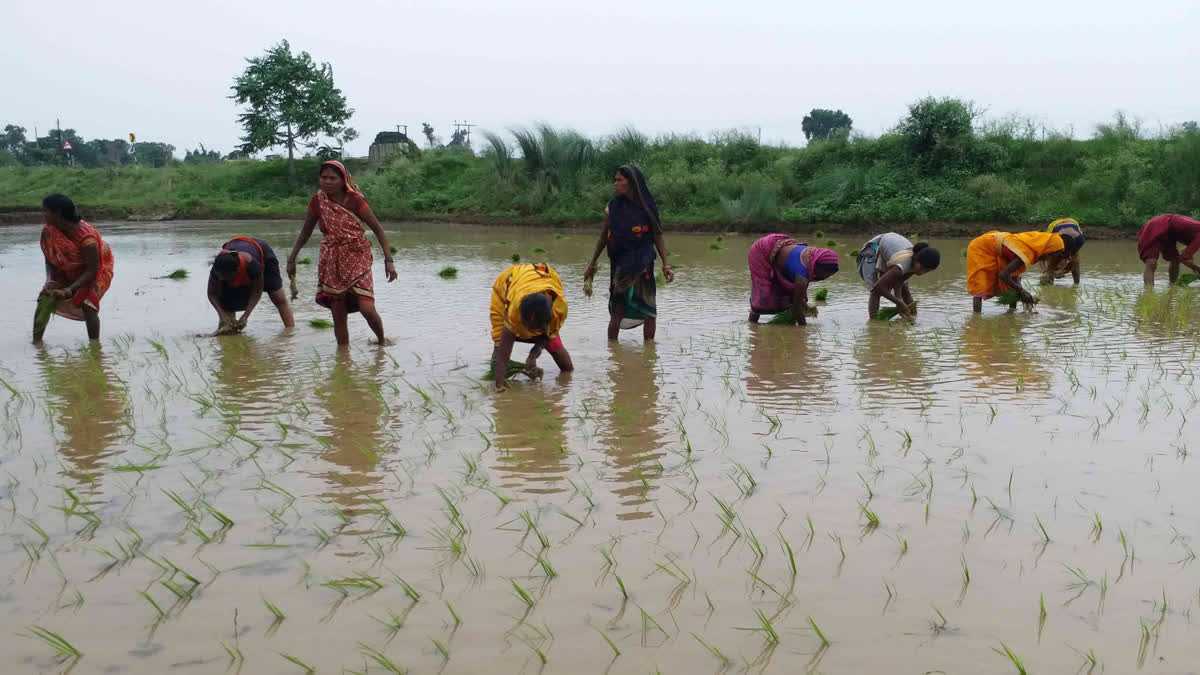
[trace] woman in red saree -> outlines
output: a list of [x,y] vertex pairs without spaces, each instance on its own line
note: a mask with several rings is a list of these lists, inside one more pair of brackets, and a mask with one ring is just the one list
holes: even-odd
[[[41,246],[45,259],[47,280],[39,296],[39,305],[46,299],[55,299],[54,312],[62,317],[85,322],[89,340],[99,340],[100,332],[99,308],[101,299],[110,286],[114,272],[114,258],[111,250],[94,228],[80,218],[71,199],[61,194],[52,194],[43,199],[42,212],[46,222],[41,235]],[[40,323],[36,314],[32,336],[35,343],[41,341],[49,317]]]
[[365,227],[373,232],[385,253],[385,272],[388,282],[394,281],[397,276],[386,235],[351,175],[339,161],[325,161],[319,171],[319,189],[310,200],[306,219],[287,262],[288,277],[295,277],[297,256],[310,237],[315,226],[319,225],[322,235],[318,264],[319,289],[316,298],[318,304],[331,310],[337,343],[342,347],[349,344],[347,318],[350,313],[360,312],[381,344],[386,344],[383,322],[374,304],[371,245],[365,234]]

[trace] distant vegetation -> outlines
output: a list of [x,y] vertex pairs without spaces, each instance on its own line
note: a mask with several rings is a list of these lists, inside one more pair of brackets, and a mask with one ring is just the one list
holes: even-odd
[[[808,117],[826,120],[804,149],[763,145],[750,135],[733,130],[706,138],[674,134],[651,138],[629,127],[597,141],[547,124],[484,135],[478,155],[463,144],[399,153],[369,172],[362,161],[347,160],[377,214],[388,219],[434,217],[545,222],[598,221],[611,194],[611,176],[618,166],[631,161],[643,167],[666,222],[710,223],[733,228],[776,222],[870,224],[940,221],[985,221],[999,223],[1040,223],[1072,215],[1085,224],[1138,225],[1160,212],[1200,213],[1200,132],[1194,122],[1152,136],[1121,114],[1081,141],[1017,118],[984,122],[972,104],[955,99],[926,98],[913,104],[893,130],[875,138],[846,133],[851,121],[816,109]],[[93,170],[20,166],[0,171],[0,208],[34,209],[43,195],[57,189],[74,197],[84,208],[173,213],[182,216],[279,216],[300,219],[315,184],[317,159],[297,159],[301,185],[289,189],[284,162],[172,163],[158,170],[122,165]]]

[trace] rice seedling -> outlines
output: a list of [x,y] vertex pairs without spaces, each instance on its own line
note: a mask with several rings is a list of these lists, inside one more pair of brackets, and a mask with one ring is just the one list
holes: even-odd
[[304,670],[307,673],[314,673],[315,669],[311,666],[300,659],[296,656],[281,652],[277,652],[279,656]]
[[835,239],[830,238],[825,240],[824,244],[826,248],[835,248],[839,245]]
[[[34,318],[34,331],[35,335],[40,333],[48,323],[52,316],[58,303],[59,299],[51,296],[41,296],[37,301]],[[16,390],[8,386],[10,393],[16,394]]]
[[823,302],[827,301],[829,290],[828,288],[823,287],[817,289],[814,293],[814,299],[819,302]]
[[[528,608],[532,608],[536,603],[536,601],[530,593],[519,585],[514,579],[510,579],[510,582],[514,590],[518,596],[526,606]],[[622,583],[622,590],[624,593],[624,587]]]
[[890,306],[888,307],[881,307],[876,313],[874,319],[878,321],[889,321],[899,314],[899,308],[894,306]]
[[389,250],[390,254],[394,255],[398,253],[398,249],[396,246],[392,245],[390,247],[389,245]]
[[542,254],[546,253],[546,249],[539,247],[534,247],[532,250],[533,253],[538,254]]
[[1043,538],[1044,543],[1049,543],[1051,539],[1044,525],[1040,519],[1040,517],[1035,515],[1036,528],[1040,533]]
[[[766,323],[769,325],[787,325],[794,324],[796,320],[795,312],[792,308],[788,308],[776,314],[773,318]],[[818,314],[818,308],[812,305],[808,305],[805,310],[806,317],[816,317]]]
[[454,626],[457,627],[462,625],[463,621],[459,615],[448,601],[444,601],[444,602],[454,621]]
[[326,329],[333,328],[334,325],[332,321],[322,318],[311,318],[308,323],[311,327],[319,329]]
[[1007,658],[1012,665],[1016,668],[1019,675],[1027,675],[1027,671],[1023,661],[1003,642],[1001,642],[1001,648],[992,648],[996,653]]
[[56,654],[65,659],[70,659],[77,660],[82,657],[82,653],[63,637],[57,633],[40,626],[33,625],[26,628],[29,632],[26,637],[37,639],[41,641],[51,648]]
[[519,253],[515,252],[511,254],[510,258],[512,262],[516,263],[520,262],[521,257]]
[[401,675],[405,672],[402,668],[381,652],[360,641],[358,645],[360,653],[365,657],[374,663],[385,672]]
[[188,278],[188,270],[181,268],[179,268],[160,278],[175,280],[182,280]]
[[264,597],[261,597],[266,607],[274,618],[275,623],[281,622],[286,618],[283,612],[279,608]]
[[1179,275],[1175,282],[1175,285],[1180,286],[1187,286],[1198,279],[1200,279],[1200,275],[1189,273]]
[[447,266],[440,270],[438,274],[441,278],[445,279],[449,279],[456,278],[458,274],[458,269],[452,266]]
[[[508,360],[506,367],[506,379],[510,379],[518,375],[526,373],[526,363],[513,360]],[[489,367],[487,372],[480,378],[489,381],[494,378],[495,366],[494,362],[489,362]]]
[[299,259],[296,264],[305,265],[311,265],[313,260],[309,257],[304,257],[306,258]]

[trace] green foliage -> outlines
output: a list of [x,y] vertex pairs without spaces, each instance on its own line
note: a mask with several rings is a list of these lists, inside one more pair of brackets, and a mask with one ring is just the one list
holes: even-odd
[[852,119],[841,110],[831,110],[814,108],[803,118],[801,127],[806,139],[819,141],[828,140],[838,133],[848,134],[852,127]]
[[[379,168],[367,171],[362,160],[346,159],[380,219],[440,217],[493,220],[526,220],[545,224],[597,222],[612,194],[613,170],[630,161],[643,168],[666,223],[725,223],[737,230],[764,230],[772,223],[832,222],[876,226],[881,222],[931,222],[1045,223],[1067,213],[1089,225],[1139,226],[1157,213],[1200,213],[1200,131],[1186,125],[1151,138],[1121,115],[1098,129],[1092,139],[1074,139],[1015,117],[971,126],[974,106],[954,99],[928,99],[914,104],[895,132],[872,138],[840,135],[800,148],[767,146],[737,130],[704,138],[676,133],[650,138],[628,127],[593,143],[576,132],[543,125],[514,131],[512,137],[486,133],[479,156],[451,148],[395,154]],[[286,161],[225,161],[219,164],[172,162],[157,170],[116,163],[103,169],[82,170],[83,154],[76,155],[76,169],[56,166],[55,136],[26,142],[21,128],[9,124],[0,139],[0,164],[13,162],[2,153],[13,145],[29,149],[13,155],[22,166],[0,169],[0,208],[34,211],[48,191],[69,193],[89,218],[140,213],[186,217],[299,217],[316,186],[317,159],[296,159],[295,166],[304,180],[289,186]],[[138,143],[139,164],[165,164],[149,157],[149,144]],[[116,162],[129,148],[106,140]]]
[[248,66],[234,81],[232,100],[249,108],[238,117],[245,133],[242,139],[242,151],[249,154],[272,147],[282,146],[288,149],[290,181],[295,181],[294,154],[298,143],[313,140],[322,135],[335,138],[345,138],[350,130],[345,125],[354,111],[347,107],[346,97],[334,86],[332,67],[328,62],[317,64],[306,51],[293,55],[287,39],[269,47],[264,56],[248,59]]
[[889,321],[899,314],[899,308],[894,306],[889,306],[887,307],[881,307],[877,312],[874,318],[879,321]]

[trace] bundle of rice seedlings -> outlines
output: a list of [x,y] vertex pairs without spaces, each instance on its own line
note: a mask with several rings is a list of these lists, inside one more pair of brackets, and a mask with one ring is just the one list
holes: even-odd
[[1189,274],[1181,274],[1176,280],[1175,284],[1179,286],[1187,286],[1198,279],[1200,279],[1200,275],[1193,274],[1187,273]]
[[538,254],[543,254],[547,251],[543,248],[539,247],[534,247],[532,250],[533,253]]
[[323,329],[331,328],[334,326],[333,322],[327,319],[321,318],[314,318],[309,320],[309,325],[314,328]]
[[593,283],[594,277],[589,276],[584,278],[583,291],[586,297],[591,297],[593,293]]
[[1014,305],[1021,301],[1020,294],[1015,290],[1010,289],[1003,292],[996,296],[996,303],[1001,305],[1010,306]]
[[35,331],[39,331],[47,325],[54,312],[59,299],[49,296],[41,296],[38,300],[34,319]]
[[877,312],[874,318],[879,321],[889,321],[900,313],[899,308],[895,306],[889,306],[887,307],[881,307]]
[[304,265],[311,265],[312,263],[312,259],[308,257],[307,257],[297,261],[297,264]]
[[515,252],[511,254],[511,259],[514,263],[519,262],[521,258],[519,253]]
[[188,276],[188,270],[181,268],[175,270],[169,274],[162,277],[167,279],[178,280],[186,279]]
[[828,288],[823,287],[816,290],[814,294],[814,298],[816,301],[823,302],[827,300],[828,294]]
[[[794,324],[796,320],[795,314],[792,308],[788,308],[776,314],[768,323],[768,325],[781,325]],[[809,317],[816,317],[818,313],[817,307],[810,305],[806,308],[805,315]]]
[[447,279],[453,278],[457,278],[457,268],[450,266],[444,268],[438,273],[440,277]]
[[834,248],[838,245],[835,239],[830,238],[825,241],[825,247],[830,249]]
[[[523,362],[512,360],[508,360],[506,369],[505,379],[510,379],[518,375],[526,372],[526,367]],[[483,375],[483,379],[488,380],[494,379],[495,371],[495,364],[494,360],[489,363],[489,368],[485,375]]]
[[290,277],[290,286],[291,300],[296,300],[298,297],[298,288],[295,276]]

